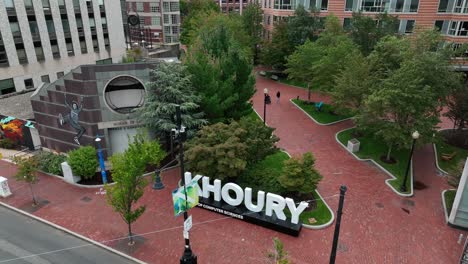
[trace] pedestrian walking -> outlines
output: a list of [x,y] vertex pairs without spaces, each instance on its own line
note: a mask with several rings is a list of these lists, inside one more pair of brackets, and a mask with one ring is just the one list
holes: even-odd
[[280,103],[280,98],[281,94],[279,90],[278,90],[276,94],[277,99],[277,103]]

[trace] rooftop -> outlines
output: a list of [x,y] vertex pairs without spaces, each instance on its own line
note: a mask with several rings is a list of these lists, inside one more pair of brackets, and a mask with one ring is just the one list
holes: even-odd
[[34,117],[30,100],[30,98],[35,89],[26,90],[26,91],[10,94],[6,96],[0,96],[0,115],[9,116],[24,120],[29,119],[33,119]]

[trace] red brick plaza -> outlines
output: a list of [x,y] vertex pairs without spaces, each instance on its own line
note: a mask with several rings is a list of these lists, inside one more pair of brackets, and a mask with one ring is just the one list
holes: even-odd
[[[318,126],[288,100],[299,96],[306,99],[308,91],[257,77],[257,93],[253,99],[255,109],[263,115],[263,89],[268,88],[272,97],[272,104],[267,106],[267,124],[276,128],[275,134],[281,139],[278,145],[294,156],[310,151],[315,155],[317,168],[324,177],[318,188],[323,197],[333,197],[325,199],[334,212],[337,208],[339,188],[343,183],[348,187],[341,227],[337,258],[337,263],[456,263],[459,259],[463,245],[457,243],[460,234],[467,233],[448,227],[445,223],[440,194],[442,190],[448,188],[445,179],[438,175],[435,168],[432,147],[428,145],[415,151],[415,181],[423,182],[428,188],[415,190],[414,197],[404,199],[392,192],[385,182],[388,176],[369,163],[358,161],[335,141],[335,134],[339,131],[352,126],[352,121],[347,121],[329,126]],[[278,237],[283,241],[293,263],[328,263],[333,235],[334,225],[319,231],[303,229],[299,237],[293,237],[197,208],[190,210],[194,223],[190,236],[193,249],[200,263],[265,263],[267,251],[272,250],[272,237]],[[105,196],[99,193],[99,188],[81,188],[67,184],[61,180],[47,175],[40,175],[40,181],[34,188],[39,198],[50,202],[32,214],[113,247],[120,248],[122,243],[115,239],[126,236],[127,227],[118,215],[106,204]],[[163,174],[164,190],[156,191],[148,187],[140,203],[147,205],[147,211],[133,226],[134,232],[143,236],[144,242],[129,251],[132,256],[149,263],[178,263],[183,252],[182,217],[175,218],[173,214],[171,192],[176,186],[179,176],[178,168]],[[29,206],[31,199],[27,186],[14,180],[15,166],[0,160],[0,175],[8,177],[13,195],[0,201],[22,209]],[[328,98],[313,93],[313,100],[327,102]],[[277,90],[281,90],[281,102],[277,105],[275,95]],[[443,126],[451,127],[449,122],[443,122]],[[64,249],[76,245],[63,245]]]

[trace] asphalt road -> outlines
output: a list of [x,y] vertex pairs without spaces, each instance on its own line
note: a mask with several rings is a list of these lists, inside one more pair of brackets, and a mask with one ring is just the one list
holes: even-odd
[[92,245],[85,241],[30,218],[0,206],[0,264],[77,264],[100,263],[119,264],[135,264],[133,262],[99,247]]

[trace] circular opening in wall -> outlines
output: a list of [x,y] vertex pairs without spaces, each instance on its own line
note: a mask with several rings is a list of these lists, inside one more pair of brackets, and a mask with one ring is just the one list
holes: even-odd
[[145,89],[143,85],[140,81],[133,77],[129,76],[118,76],[110,81],[106,86],[104,90],[104,95],[105,101],[109,108],[119,113],[125,114],[133,112],[136,109],[143,106],[145,97]]

